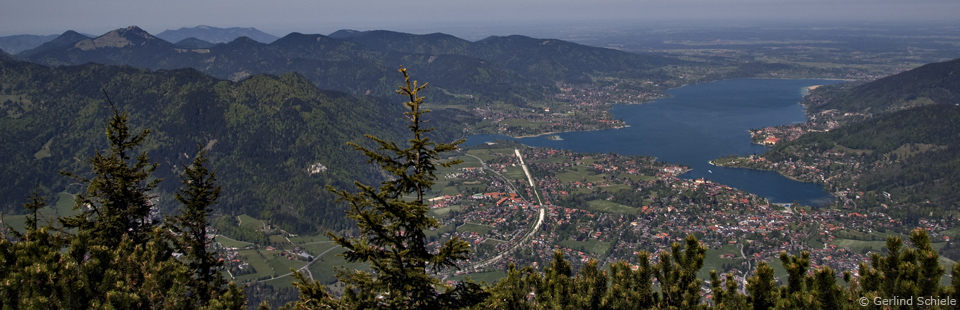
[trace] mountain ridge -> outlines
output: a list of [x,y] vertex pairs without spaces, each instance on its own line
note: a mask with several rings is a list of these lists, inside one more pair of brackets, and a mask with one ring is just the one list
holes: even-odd
[[[242,37],[206,48],[187,49],[157,38],[154,44],[141,45],[129,44],[115,49],[103,48],[57,48],[17,55],[43,65],[74,65],[90,62],[155,69],[194,68],[218,78],[236,81],[255,74],[280,74],[293,71],[307,77],[321,88],[343,91],[356,95],[391,96],[394,89],[384,83],[383,77],[403,64],[418,73],[418,77],[460,96],[455,100],[453,96],[439,94],[434,98],[446,102],[473,103],[477,100],[494,101],[515,101],[521,97],[533,100],[546,98],[556,91],[556,82],[588,82],[594,76],[627,75],[650,71],[672,61],[659,56],[642,55],[554,40],[545,40],[516,36],[505,39],[489,38],[474,43],[441,33],[418,35],[387,31],[357,32],[342,31],[338,35],[347,39],[314,34],[291,33],[268,44]],[[121,38],[131,30],[119,29],[99,37],[104,41],[108,38]],[[137,31],[138,38],[148,36]],[[84,42],[85,47],[98,46]]]
[[245,36],[262,43],[268,44],[278,39],[278,37],[261,31],[252,27],[237,27],[221,28],[204,25],[200,25],[192,28],[184,27],[174,30],[169,29],[159,33],[155,36],[170,42],[177,42],[189,38],[194,38],[216,44],[219,43],[226,43],[234,40],[239,37]]

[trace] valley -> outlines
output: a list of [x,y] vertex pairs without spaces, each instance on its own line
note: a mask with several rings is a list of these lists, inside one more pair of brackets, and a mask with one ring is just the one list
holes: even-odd
[[[426,251],[436,251],[453,239],[469,243],[469,257],[428,273],[452,288],[473,279],[489,289],[523,266],[528,274],[553,272],[558,252],[572,270],[598,268],[612,273],[622,262],[637,270],[695,237],[704,252],[694,278],[709,279],[712,270],[745,284],[769,264],[776,279],[788,279],[796,267],[785,264],[780,253],[808,253],[808,263],[819,270],[855,271],[885,251],[887,237],[910,235],[917,227],[925,233],[934,265],[949,271],[960,257],[954,241],[960,239],[957,144],[960,95],[955,48],[960,42],[949,24],[894,30],[886,27],[844,28],[638,29],[630,34],[581,28],[570,40],[515,35],[491,36],[472,41],[446,34],[340,30],[328,35],[293,33],[277,38],[254,29],[185,28],[155,36],[133,25],[95,37],[71,31],[45,41],[0,38],[0,47],[15,42],[18,54],[0,54],[0,171],[6,181],[0,188],[4,237],[28,230],[31,213],[20,206],[31,190],[55,202],[36,211],[48,227],[64,226],[55,219],[78,214],[82,182],[63,177],[60,170],[92,175],[90,156],[108,145],[102,134],[108,105],[128,113],[134,128],[152,130],[141,148],[159,167],[151,178],[164,180],[150,193],[151,221],[158,223],[179,208],[177,181],[197,150],[208,152],[222,192],[207,219],[206,239],[222,263],[223,278],[246,286],[251,301],[278,304],[296,299],[294,270],[338,295],[348,289],[336,272],[370,272],[370,265],[346,260],[346,250],[327,235],[355,236],[359,231],[344,205],[329,189],[354,190],[353,181],[370,184],[396,179],[368,162],[350,143],[371,147],[364,134],[403,143],[407,127],[395,92],[401,65],[424,82],[430,141],[468,141],[442,157],[463,163],[438,169],[422,201],[438,225],[423,232]],[[934,280],[949,285],[951,275],[941,272]],[[697,292],[714,292],[702,282]],[[417,200],[408,192],[400,200]]]

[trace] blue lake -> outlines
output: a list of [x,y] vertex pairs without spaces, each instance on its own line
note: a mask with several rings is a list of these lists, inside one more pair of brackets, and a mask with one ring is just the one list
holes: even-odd
[[545,136],[517,139],[496,135],[476,135],[467,139],[467,146],[498,139],[509,139],[531,146],[565,149],[581,152],[600,153],[614,152],[619,154],[653,156],[662,161],[681,164],[693,168],[682,178],[702,178],[748,191],[778,203],[800,202],[805,205],[822,206],[835,200],[820,185],[795,181],[773,172],[711,166],[708,161],[730,154],[746,155],[764,153],[765,147],[751,143],[747,129],[806,122],[803,106],[798,105],[807,86],[839,83],[834,80],[790,80],[747,79],[723,81],[686,86],[668,91],[670,97],[641,105],[616,105],[612,110],[615,116],[625,121],[630,127],[607,130],[556,134],[563,140],[550,140]]

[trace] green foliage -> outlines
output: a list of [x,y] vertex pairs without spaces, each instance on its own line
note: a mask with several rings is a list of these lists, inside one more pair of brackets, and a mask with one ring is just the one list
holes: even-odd
[[774,280],[774,270],[764,261],[760,261],[755,271],[755,275],[748,280],[746,288],[750,295],[748,301],[753,305],[753,309],[764,310],[773,308],[776,304],[777,292],[777,286]]
[[888,252],[883,256],[873,254],[869,265],[861,262],[860,269],[861,279],[860,284],[865,294],[872,296],[879,296],[890,299],[894,296],[938,296],[944,291],[940,286],[940,279],[946,270],[937,262],[939,255],[930,245],[929,236],[925,230],[919,228],[911,232],[910,239],[916,248],[904,248],[903,241],[897,237],[888,237],[886,248]]
[[356,144],[349,144],[361,152],[391,177],[378,188],[354,182],[360,193],[331,189],[348,204],[347,216],[355,221],[360,233],[356,238],[328,233],[335,243],[347,249],[342,255],[347,261],[369,263],[371,271],[339,270],[337,277],[345,286],[345,293],[340,299],[329,299],[323,290],[313,289],[317,284],[299,284],[303,304],[315,305],[328,304],[323,307],[415,309],[429,309],[469,307],[478,302],[476,285],[466,283],[441,293],[436,289],[441,283],[429,273],[456,266],[456,262],[467,260],[470,244],[454,237],[434,252],[427,250],[424,231],[439,227],[437,220],[428,216],[424,195],[434,183],[437,166],[450,167],[460,161],[441,161],[441,153],[456,150],[459,143],[434,143],[425,135],[433,129],[422,128],[423,114],[430,111],[421,109],[424,98],[418,94],[426,86],[410,80],[405,68],[401,68],[406,84],[396,92],[409,98],[403,105],[409,110],[405,113],[411,135],[406,148],[370,135],[366,136],[380,145],[376,151]]
[[697,273],[703,265],[706,246],[700,244],[694,235],[688,235],[683,246],[676,242],[672,244],[670,252],[661,252],[658,263],[654,267],[657,272],[656,276],[660,282],[664,305],[668,307],[688,309],[695,308],[700,304],[700,286],[703,281],[697,278]]
[[106,132],[110,145],[108,154],[102,154],[98,151],[87,161],[96,177],[90,179],[68,172],[63,173],[86,185],[86,193],[77,194],[74,210],[80,211],[77,215],[60,219],[61,224],[67,229],[77,229],[78,234],[89,234],[93,244],[100,244],[112,248],[118,245],[122,236],[127,235],[136,243],[144,243],[149,240],[148,232],[157,224],[149,217],[153,202],[149,192],[157,186],[159,179],[149,179],[158,165],[150,161],[145,151],[134,155],[134,149],[142,144],[149,133],[149,129],[133,135],[129,130],[127,113],[121,113],[114,108],[114,114],[109,121]]
[[220,186],[216,185],[216,176],[206,168],[207,161],[206,152],[200,149],[190,166],[186,167],[181,180],[182,187],[176,194],[176,198],[184,207],[179,215],[168,217],[166,221],[170,230],[177,236],[174,240],[175,249],[180,253],[185,254],[183,258],[190,270],[194,271],[194,276],[190,277],[186,284],[188,295],[195,299],[196,304],[203,305],[207,304],[210,298],[219,294],[221,289],[225,282],[219,269],[223,264],[218,258],[215,252],[209,252],[213,239],[207,237],[208,214],[212,212],[221,191]]
[[[16,95],[33,104],[20,118],[0,117],[0,172],[7,182],[0,184],[0,212],[23,213],[19,198],[39,184],[44,195],[62,191],[79,192],[72,179],[64,178],[56,171],[74,171],[81,176],[92,172],[83,160],[99,149],[108,149],[99,120],[109,117],[102,94],[89,89],[104,89],[132,123],[150,124],[150,135],[142,147],[159,165],[153,173],[154,178],[174,180],[193,154],[198,143],[203,144],[224,187],[220,197],[219,213],[229,215],[248,214],[271,222],[292,233],[331,229],[339,231],[350,227],[341,209],[334,207],[335,196],[324,189],[326,184],[345,188],[354,180],[371,181],[380,175],[362,164],[363,158],[344,143],[364,132],[392,139],[403,126],[398,119],[386,117],[392,112],[401,113],[399,108],[376,98],[355,98],[339,92],[322,91],[298,74],[253,77],[238,83],[214,79],[192,69],[151,71],[132,68],[89,64],[83,66],[50,68],[10,59],[0,59],[0,95]],[[155,206],[163,213],[171,213],[178,207],[174,196],[178,182],[161,182],[153,192],[160,199]],[[434,113],[431,125],[438,126],[437,138],[448,139],[460,130],[450,130],[459,116],[449,113]],[[50,156],[38,159],[33,156],[49,142]],[[314,172],[307,171],[317,163],[328,169]],[[131,134],[143,129],[133,128]]]
[[[150,191],[160,182],[150,176],[156,165],[148,161],[145,151],[133,157],[144,143],[147,131],[131,134],[126,115],[115,110],[107,126],[109,149],[106,155],[98,151],[88,162],[94,177],[86,178],[74,173],[69,174],[87,186],[86,193],[77,198],[75,208],[84,210],[75,216],[59,219],[63,227],[39,226],[36,211],[45,204],[36,192],[24,206],[34,214],[27,219],[26,234],[15,234],[15,241],[0,239],[0,258],[4,267],[0,268],[0,301],[4,308],[111,309],[182,309],[189,308],[242,309],[246,300],[242,292],[234,283],[225,288],[217,270],[215,258],[207,253],[205,234],[198,238],[195,229],[206,227],[206,218],[201,214],[188,215],[198,212],[204,213],[214,201],[208,194],[215,192],[215,186],[203,165],[202,155],[187,172],[190,188],[181,189],[183,201],[189,202],[187,208],[172,226],[180,238],[150,218]],[[172,255],[175,250],[187,250],[186,262],[178,260]]]

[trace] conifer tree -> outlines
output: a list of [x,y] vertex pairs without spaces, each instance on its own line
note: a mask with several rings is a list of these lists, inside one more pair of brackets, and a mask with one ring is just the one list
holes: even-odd
[[739,284],[735,281],[733,273],[727,273],[724,280],[721,280],[718,274],[715,270],[711,270],[710,274],[711,280],[711,284],[714,297],[713,300],[714,308],[719,309],[732,309],[743,310],[748,309],[750,305],[747,302],[747,297],[739,291]]
[[210,299],[220,294],[225,283],[223,277],[218,268],[222,266],[215,253],[208,250],[213,240],[207,238],[207,218],[220,194],[222,188],[215,184],[216,178],[215,173],[208,171],[206,164],[207,160],[205,151],[201,148],[196,155],[191,165],[187,166],[181,178],[182,187],[176,194],[176,198],[183,206],[179,215],[167,217],[168,226],[177,237],[174,242],[178,252],[184,254],[184,258],[194,275],[190,280],[188,286],[188,294],[200,305],[205,305]]
[[63,242],[57,235],[52,233],[49,224],[40,226],[39,209],[46,206],[46,202],[37,192],[33,192],[24,207],[31,212],[26,217],[25,232],[19,232],[8,228],[12,235],[11,238],[18,241],[11,242],[4,235],[0,240],[0,306],[13,309],[20,308],[32,309],[53,308],[60,308],[64,294],[63,289],[68,282],[60,275],[64,257],[60,252]]
[[403,104],[408,110],[405,114],[412,136],[405,147],[368,135],[379,146],[376,150],[350,143],[369,158],[369,163],[377,165],[390,176],[378,188],[355,182],[358,193],[332,189],[348,206],[347,216],[355,221],[359,229],[359,237],[348,237],[328,233],[336,243],[347,250],[343,255],[348,262],[365,262],[370,264],[371,272],[338,270],[338,279],[346,285],[344,296],[337,301],[351,308],[432,309],[463,306],[457,302],[465,299],[476,300],[462,294],[479,292],[475,285],[465,284],[441,293],[436,290],[442,283],[429,273],[456,266],[457,262],[468,260],[469,244],[457,238],[451,239],[434,252],[428,251],[424,231],[438,227],[438,220],[428,216],[424,195],[434,183],[437,166],[449,167],[460,161],[442,161],[441,153],[457,150],[458,143],[435,143],[426,136],[432,129],[425,128],[423,116],[430,111],[422,108],[424,98],[419,94],[426,86],[411,80],[405,68],[400,68],[406,84],[396,92],[410,99]]
[[779,259],[786,270],[788,275],[786,287],[780,287],[780,301],[782,307],[793,308],[809,308],[814,307],[814,290],[816,289],[812,280],[807,275],[810,264],[810,256],[809,252],[803,251],[799,257],[789,255],[785,252],[781,252]]
[[545,268],[543,276],[536,275],[531,278],[535,286],[535,298],[537,309],[575,309],[573,301],[573,289],[572,268],[570,264],[564,257],[562,252],[558,250],[553,253],[553,259],[549,267]]
[[487,308],[501,310],[524,310],[533,309],[532,305],[528,302],[528,294],[532,292],[533,288],[530,282],[530,277],[533,272],[532,268],[528,266],[518,270],[512,262],[508,268],[506,276],[496,282],[494,286],[490,288],[490,295],[483,304],[483,308]]
[[[89,161],[94,177],[89,179],[70,173],[66,174],[87,185],[86,192],[77,196],[74,208],[80,210],[78,215],[58,220],[64,226],[54,229],[51,225],[39,226],[37,210],[45,204],[35,193],[25,206],[34,213],[27,219],[27,234],[15,236],[20,240],[14,242],[0,241],[0,280],[0,308],[101,309],[205,309],[243,309],[245,301],[244,293],[233,283],[222,292],[214,270],[206,273],[207,279],[197,275],[193,266],[173,258],[174,245],[179,243],[172,233],[150,217],[152,190],[159,181],[149,176],[156,168],[142,151],[135,158],[131,156],[144,140],[148,131],[133,135],[128,127],[126,114],[115,109],[106,129],[110,148],[106,156],[98,151]],[[200,163],[187,170],[189,182],[196,190],[186,189],[179,195],[204,210],[215,198],[212,175],[208,176],[199,156]],[[192,227],[205,227],[205,213],[198,213],[188,220]],[[215,292],[199,301],[198,280]],[[212,257],[197,258],[200,254],[188,254],[188,260],[209,263]],[[195,230],[180,222],[180,232],[191,233]],[[186,214],[190,214],[192,207],[188,205]],[[201,196],[213,199],[192,199]]]
[[663,302],[665,307],[688,309],[701,308],[700,297],[700,286],[703,281],[697,278],[697,273],[702,267],[704,262],[706,247],[700,244],[696,237],[692,235],[688,235],[683,246],[677,242],[672,243],[670,252],[661,252],[658,263],[654,267],[657,272],[657,277],[660,282]]
[[774,280],[774,272],[773,268],[769,267],[765,261],[760,261],[756,269],[754,276],[748,279],[747,288],[749,295],[748,301],[753,305],[753,309],[760,310],[772,309],[777,304],[777,286]]
[[650,254],[642,249],[638,255],[638,262],[635,271],[627,262],[623,261],[615,263],[610,266],[610,287],[605,297],[604,304],[611,309],[642,309],[649,308],[656,304],[658,300],[658,295],[652,290],[652,278],[655,272],[650,264]]
[[583,266],[574,279],[573,284],[573,288],[575,292],[574,297],[575,304],[578,309],[586,309],[597,310],[606,308],[603,299],[607,292],[607,273],[601,270],[598,263],[595,259],[591,259]]
[[844,292],[839,286],[837,282],[837,277],[835,272],[832,268],[824,266],[815,270],[812,276],[812,281],[814,288],[812,291],[816,301],[816,306],[813,308],[826,309],[842,309],[845,302],[849,303],[845,297]]
[[894,296],[937,296],[945,292],[940,286],[940,280],[944,273],[945,269],[939,265],[939,255],[931,248],[928,233],[920,227],[911,232],[910,239],[915,248],[905,247],[900,237],[889,236],[886,244],[887,254],[882,256],[875,253],[871,256],[870,264],[861,263],[859,269],[861,276],[859,284],[863,291],[863,295],[871,299],[877,296],[890,299]]
[[120,113],[108,98],[113,114],[108,123],[106,131],[110,147],[105,155],[99,151],[87,161],[95,177],[89,179],[70,172],[62,173],[86,184],[86,193],[77,194],[74,209],[80,211],[77,215],[60,219],[66,229],[76,228],[79,234],[89,234],[88,243],[110,247],[118,246],[123,235],[127,235],[137,244],[146,243],[152,229],[157,224],[149,217],[152,204],[150,191],[156,187],[161,179],[151,179],[151,174],[157,167],[157,163],[151,163],[145,151],[137,154],[135,149],[142,144],[150,131],[144,130],[134,134],[127,124],[128,120],[126,112]]

